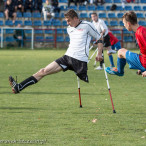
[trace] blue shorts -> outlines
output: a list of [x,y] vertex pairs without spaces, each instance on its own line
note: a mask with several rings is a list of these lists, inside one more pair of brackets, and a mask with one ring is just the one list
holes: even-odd
[[126,60],[129,65],[129,68],[132,69],[137,69],[142,71],[142,72],[146,71],[146,70],[142,65],[139,58],[139,54],[134,53],[130,51],[127,51],[126,54]]
[[119,40],[117,43],[111,46],[112,50],[114,50],[119,51],[117,50],[121,49],[121,44]]

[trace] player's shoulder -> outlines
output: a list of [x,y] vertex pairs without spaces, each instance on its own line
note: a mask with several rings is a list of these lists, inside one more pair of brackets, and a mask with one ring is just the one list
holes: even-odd
[[139,26],[136,32],[136,34],[141,33],[142,33],[146,34],[146,28],[142,26]]
[[92,22],[86,21],[82,21],[82,23],[80,24],[86,25],[88,27],[93,27],[94,26]]

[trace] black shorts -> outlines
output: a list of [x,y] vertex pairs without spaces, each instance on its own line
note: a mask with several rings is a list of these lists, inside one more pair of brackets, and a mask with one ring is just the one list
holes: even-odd
[[70,70],[74,71],[77,76],[82,80],[86,82],[90,82],[88,81],[87,70],[87,62],[84,62],[68,56],[66,55],[64,55],[64,56],[56,60],[55,62],[59,64],[63,70],[64,72],[68,70]]
[[110,39],[110,37],[108,33],[104,38],[103,43],[104,41],[103,45],[104,47],[108,47],[111,46]]

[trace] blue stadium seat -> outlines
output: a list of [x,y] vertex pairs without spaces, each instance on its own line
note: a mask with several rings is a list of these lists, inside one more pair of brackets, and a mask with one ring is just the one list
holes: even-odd
[[97,10],[100,11],[105,11],[105,7],[103,6],[97,6]]
[[33,12],[32,15],[33,18],[41,18],[41,13],[37,12]]
[[144,14],[142,13],[136,13],[138,19],[139,18],[145,18]]
[[32,16],[30,12],[24,12],[23,15],[24,18],[31,18],[31,16]]
[[64,13],[61,13],[60,16],[62,18],[64,18]]
[[57,36],[57,37],[56,41],[59,42],[64,42],[64,38],[61,36]]
[[55,13],[55,18],[60,18],[60,14],[59,13]]
[[109,24],[107,20],[104,21],[107,26],[109,25]]
[[90,11],[95,11],[95,9],[96,9],[94,5],[91,5],[87,7],[87,10]]
[[61,7],[60,5],[60,10],[63,11],[67,11],[67,9],[68,9],[66,5],[64,6],[63,4]]
[[32,21],[30,20],[25,20],[24,22],[24,26],[32,26]]
[[23,25],[23,24],[22,20],[16,20],[15,22],[15,26],[17,26],[19,24]]
[[132,11],[132,9],[133,11],[132,6],[125,6],[125,10],[128,11]]
[[143,6],[143,11],[146,11],[146,6]]
[[110,22],[110,26],[118,26],[118,22],[113,20],[111,21]]
[[13,24],[12,20],[6,20],[5,23],[5,25],[9,26],[13,26]]
[[125,28],[123,28],[123,33],[125,34],[129,34],[133,32],[129,31]]
[[40,42],[44,42],[44,37],[42,36],[36,36],[35,39],[35,41]]
[[76,11],[77,10],[77,6],[73,5],[72,5],[68,8],[71,9],[72,9]]
[[37,34],[43,34],[43,30],[34,30],[34,33]]
[[11,43],[15,41],[14,37],[12,36],[7,36],[5,39],[6,42],[11,42]]
[[57,28],[57,34],[63,34],[63,29],[61,28]]
[[106,11],[110,11],[111,7],[112,6],[106,6]]
[[108,18],[116,18],[116,17],[115,13],[108,13]]
[[68,0],[59,0],[59,3],[68,3]]
[[119,21],[119,25],[122,26],[124,26],[123,21]]
[[124,42],[133,42],[132,36],[124,36]]
[[64,19],[62,22],[63,27],[64,26],[68,26],[66,21]]
[[52,23],[53,26],[61,26],[61,21],[59,19],[55,19]]
[[36,26],[42,26],[42,24],[41,20],[34,20],[33,25]]
[[23,17],[21,12],[17,12],[17,18],[22,18]]
[[67,34],[67,30],[68,29],[64,28],[63,29],[64,34]]
[[88,14],[86,13],[80,13],[80,18],[88,18]]
[[78,10],[81,11],[86,11],[87,10],[86,6],[79,6]]
[[32,37],[30,36],[26,36],[26,42],[31,42]]
[[113,1],[111,0],[105,0],[105,3],[113,3]]
[[121,3],[121,0],[113,0],[113,3]]
[[123,40],[122,39],[122,37],[120,36],[116,36],[119,41]]
[[119,11],[123,11],[123,10],[122,6],[117,6],[116,10]]
[[54,34],[55,32],[55,31],[50,29],[46,29],[45,32],[45,34]]
[[142,11],[142,10],[141,6],[134,6],[134,11]]
[[2,12],[0,12],[0,18],[4,18],[4,13]]
[[0,20],[0,26],[3,26],[4,25],[3,20]]
[[124,13],[118,13],[117,16],[118,18],[122,18],[122,17]]
[[142,20],[141,19],[138,23],[140,24],[138,25],[146,26],[146,21]]
[[52,24],[51,25],[51,21],[47,20],[44,20],[43,25],[46,26],[51,26]]
[[119,30],[115,30],[111,32],[114,34],[121,34],[121,31]]
[[32,30],[24,30],[26,34],[31,34],[32,32]]
[[146,0],[141,0],[141,3],[146,3]]
[[14,32],[14,30],[12,29],[6,29],[5,32],[7,34],[13,34]]
[[107,18],[106,13],[99,13],[98,17],[99,15],[99,18]]
[[70,40],[71,39],[67,36],[66,38],[65,36],[65,42],[69,42]]
[[54,37],[52,36],[48,36],[45,38],[45,42],[54,42]]

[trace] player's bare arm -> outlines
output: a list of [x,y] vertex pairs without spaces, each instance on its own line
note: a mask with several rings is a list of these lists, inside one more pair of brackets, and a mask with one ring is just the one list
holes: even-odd
[[102,41],[103,43],[103,38],[102,37],[97,41],[98,45],[97,43],[98,49],[98,53],[96,57],[96,61],[102,61],[103,60],[102,53],[103,48],[103,44]]

